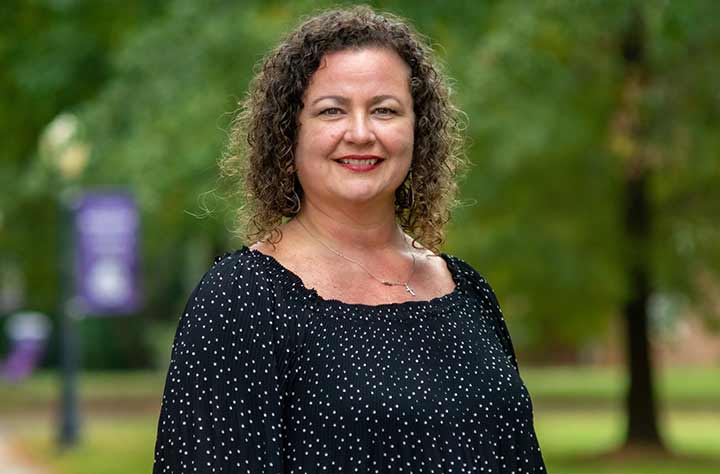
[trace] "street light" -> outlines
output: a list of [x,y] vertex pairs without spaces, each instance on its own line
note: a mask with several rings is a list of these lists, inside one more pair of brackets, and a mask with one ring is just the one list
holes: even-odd
[[60,228],[59,253],[60,264],[58,273],[60,292],[58,310],[61,317],[61,379],[62,383],[60,412],[59,443],[61,448],[70,448],[78,443],[80,432],[80,419],[78,405],[77,383],[79,360],[79,339],[75,322],[82,315],[73,307],[70,288],[72,257],[70,247],[70,227],[67,207],[70,200],[72,184],[78,181],[87,166],[90,155],[90,146],[80,138],[80,122],[73,113],[62,113],[47,125],[40,138],[39,149],[41,156],[46,159],[58,178],[58,208]]

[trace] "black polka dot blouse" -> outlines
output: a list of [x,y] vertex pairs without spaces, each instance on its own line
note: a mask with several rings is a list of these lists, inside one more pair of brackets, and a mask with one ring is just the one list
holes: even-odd
[[208,473],[238,474],[393,473],[545,473],[544,463],[534,430],[531,400],[519,374],[511,340],[494,293],[484,278],[459,258],[443,254],[457,287],[450,293],[430,300],[376,305],[350,304],[323,298],[272,257],[246,247],[218,259],[190,296],[175,337],[159,420],[153,474]]

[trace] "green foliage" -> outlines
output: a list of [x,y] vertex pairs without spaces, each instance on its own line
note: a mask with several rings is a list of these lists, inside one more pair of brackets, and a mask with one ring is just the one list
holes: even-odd
[[[461,255],[469,255],[495,286],[519,344],[540,347],[595,337],[626,296],[625,263],[634,251],[622,232],[622,184],[626,163],[613,147],[612,126],[619,105],[623,74],[619,42],[634,2],[503,2],[493,10],[489,28],[475,43],[461,52],[464,58],[456,72],[461,100],[470,118],[471,157],[475,165],[464,187],[464,197],[477,205],[460,210],[451,244]],[[649,82],[640,103],[644,142],[629,145],[643,147],[653,160],[652,191],[655,223],[652,245],[653,283],[657,291],[679,298],[699,299],[694,280],[699,269],[719,273],[717,212],[720,177],[716,159],[718,152],[718,101],[713,96],[713,75],[720,66],[717,23],[711,20],[718,4],[709,2],[648,2],[644,7],[651,64]]]
[[[92,100],[113,72],[109,58],[138,27],[158,15],[159,3],[145,0],[111,0],[103,2],[41,0],[32,2],[12,0],[0,4],[0,141],[3,145],[0,151],[0,244],[0,275],[4,275],[7,266],[19,265],[24,279],[26,307],[53,314],[58,306],[60,278],[57,274],[60,220],[57,202],[60,190],[57,181],[50,176],[37,151],[39,136],[48,123],[60,113],[77,108],[82,103]],[[50,352],[49,357],[53,360],[55,352]]]
[[[452,77],[457,101],[468,117],[468,156],[474,164],[461,188],[465,204],[456,213],[447,249],[471,261],[496,289],[517,346],[540,351],[555,345],[578,344],[600,335],[626,295],[625,263],[634,251],[622,232],[622,179],[626,170],[621,150],[640,146],[653,158],[652,196],[655,218],[651,251],[655,289],[677,302],[699,302],[697,274],[717,275],[720,262],[717,216],[720,210],[719,119],[716,80],[720,71],[720,27],[718,2],[638,2],[629,0],[434,2],[370,1],[375,7],[407,17],[430,38]],[[34,305],[50,312],[58,295],[54,271],[58,222],[54,201],[60,192],[57,178],[36,151],[39,132],[59,112],[76,111],[92,151],[89,165],[75,186],[129,186],[139,199],[143,221],[143,263],[146,304],[142,317],[176,321],[187,295],[213,257],[238,243],[228,236],[232,208],[242,203],[218,198],[228,190],[215,178],[228,127],[258,60],[299,17],[335,2],[190,1],[134,2],[22,2],[3,8],[0,50],[0,130],[7,159],[0,160],[0,185],[12,191],[0,196],[0,257],[22,262]],[[619,43],[636,4],[646,19],[650,75],[640,98],[641,143],[618,143],[612,129],[622,99],[623,67]],[[143,347],[149,364],[152,351],[142,336],[148,321],[136,319],[139,330],[126,337]],[[95,332],[115,335],[117,330],[98,322]]]

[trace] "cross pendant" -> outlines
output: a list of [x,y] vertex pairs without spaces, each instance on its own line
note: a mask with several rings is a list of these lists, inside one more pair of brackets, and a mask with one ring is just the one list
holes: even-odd
[[413,289],[406,283],[404,285],[406,290],[410,295],[414,296],[416,295]]

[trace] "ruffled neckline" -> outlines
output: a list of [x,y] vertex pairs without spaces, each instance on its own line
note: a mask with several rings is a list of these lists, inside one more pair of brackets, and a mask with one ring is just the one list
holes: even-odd
[[258,259],[274,269],[287,280],[289,288],[301,293],[300,297],[304,297],[323,307],[333,307],[353,313],[384,313],[390,315],[402,315],[422,313],[433,313],[453,305],[464,298],[461,298],[466,291],[467,280],[460,270],[455,257],[444,253],[439,254],[445,261],[455,284],[454,289],[448,293],[425,300],[410,300],[401,302],[385,303],[374,305],[359,303],[348,303],[337,299],[325,298],[318,294],[317,290],[306,286],[300,276],[283,265],[271,255],[244,246],[236,252],[246,254]]

